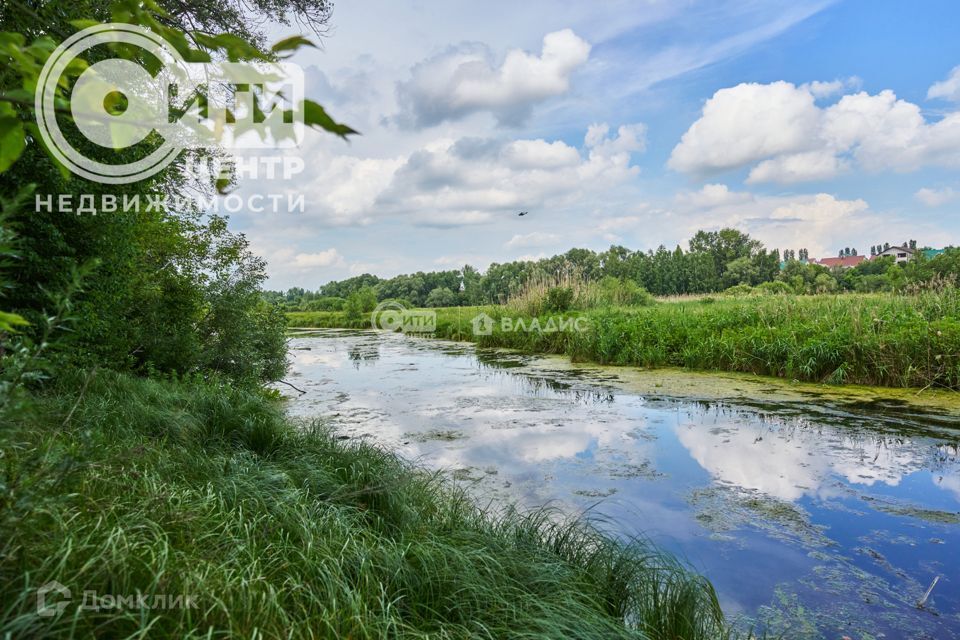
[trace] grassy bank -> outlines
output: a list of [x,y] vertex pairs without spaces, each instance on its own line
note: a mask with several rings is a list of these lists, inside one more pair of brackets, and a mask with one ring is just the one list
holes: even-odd
[[[316,425],[298,429],[284,418],[276,403],[259,395],[218,386],[143,380],[102,372],[91,379],[69,376],[26,410],[4,421],[0,438],[0,637],[261,637],[378,638],[393,637],[714,638],[722,636],[722,616],[710,585],[643,543],[622,545],[579,523],[556,524],[547,514],[484,513],[456,490],[378,448],[340,441]],[[113,597],[190,596],[196,607],[161,609],[133,607],[81,609],[86,590]],[[37,587],[55,580],[71,590],[71,598],[61,615],[37,616]]]
[[[578,314],[584,318],[583,331],[502,331],[501,319],[508,313],[499,307],[439,310],[437,337],[473,340],[484,346],[507,347],[533,352],[565,354],[577,360],[609,364],[651,367],[671,366],[752,373],[805,381],[901,387],[936,387],[960,389],[960,294],[952,289],[907,296],[885,294],[863,295],[855,294],[804,296],[782,295],[707,298],[640,307],[595,309]],[[291,326],[351,326],[340,313],[290,313]],[[496,319],[492,336],[473,336],[469,320],[481,309]]]

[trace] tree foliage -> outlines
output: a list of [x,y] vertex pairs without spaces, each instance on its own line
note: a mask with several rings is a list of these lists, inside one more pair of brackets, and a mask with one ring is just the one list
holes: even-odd
[[[183,157],[155,176],[131,185],[101,185],[68,174],[41,144],[32,107],[40,70],[59,41],[88,26],[108,21],[129,23],[150,29],[171,43],[186,60],[275,60],[314,43],[299,35],[266,48],[260,22],[298,20],[321,33],[333,5],[327,0],[228,0],[218,3],[184,0],[54,1],[42,3],[11,0],[0,6],[0,196],[5,204],[0,223],[0,291],[0,334],[6,354],[25,344],[41,342],[58,293],[69,289],[79,268],[87,266],[82,289],[73,293],[69,346],[60,356],[62,363],[178,375],[220,375],[245,384],[280,378],[285,369],[284,319],[279,307],[265,301],[260,288],[266,277],[264,261],[252,254],[245,236],[231,232],[226,219],[194,210],[173,210],[169,206],[87,214],[65,212],[55,206],[33,210],[32,201],[6,207],[26,185],[56,203],[60,196],[92,195],[95,203],[105,193],[118,198],[172,193],[184,189],[188,180]],[[88,60],[78,59],[66,70],[57,98],[69,142],[86,153],[116,162],[125,160],[137,149],[105,149],[87,141],[69,121],[71,83],[86,69]],[[318,104],[306,99],[292,108],[301,110],[307,125],[343,137],[356,132],[335,120]],[[138,61],[136,52],[117,47],[108,53]],[[208,192],[223,185],[198,185]]]
[[[645,293],[632,297],[640,300],[649,293],[661,296],[713,293],[733,289],[741,294],[755,289],[761,292],[810,294],[846,291],[895,291],[936,278],[953,281],[960,277],[960,250],[950,248],[930,260],[920,250],[913,261],[899,267],[891,257],[866,260],[853,268],[833,269],[811,262],[807,249],[783,251],[766,249],[759,241],[736,229],[724,229],[717,232],[700,231],[691,239],[686,252],[679,245],[672,251],[663,246],[651,251],[636,251],[615,244],[602,253],[580,248],[536,261],[519,261],[492,264],[483,275],[469,264],[458,270],[402,274],[388,280],[367,274],[325,284],[313,292],[301,288],[266,293],[267,299],[281,304],[288,310],[322,310],[311,306],[313,300],[328,296],[345,297],[361,288],[373,288],[379,300],[402,299],[414,306],[439,307],[461,305],[502,304],[523,290],[530,281],[549,279],[559,280],[572,275],[590,281],[617,283],[618,290],[631,286]],[[453,295],[432,293],[438,289],[447,290]]]

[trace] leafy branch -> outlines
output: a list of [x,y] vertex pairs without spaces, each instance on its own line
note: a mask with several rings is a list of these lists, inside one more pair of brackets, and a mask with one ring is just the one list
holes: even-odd
[[[248,39],[231,33],[210,34],[201,30],[183,30],[167,23],[168,13],[154,0],[114,0],[111,6],[111,21],[141,26],[164,38],[189,63],[204,63],[216,59],[225,59],[231,62],[274,62],[288,58],[303,48],[316,46],[310,39],[297,35],[280,40],[267,51]],[[48,35],[41,36],[28,43],[23,33],[0,32],[0,61],[20,78],[20,87],[0,93],[0,173],[5,172],[18,160],[30,142],[37,141],[39,133],[31,116],[41,71],[59,43]],[[344,139],[359,132],[333,119],[321,105],[306,98],[284,114],[302,115],[305,126],[331,133]],[[55,111],[65,117],[72,117],[70,90],[74,81],[88,69],[88,62],[78,56],[67,65],[57,83],[54,104]],[[109,45],[115,55],[130,60],[138,60],[138,52],[130,46],[118,43]],[[70,25],[79,30],[105,23],[91,19],[71,20]],[[262,115],[259,95],[252,93],[254,113]],[[202,94],[197,98],[204,114],[207,106],[206,96]],[[158,63],[141,61],[149,70]],[[47,154],[53,159],[52,153],[44,147]]]

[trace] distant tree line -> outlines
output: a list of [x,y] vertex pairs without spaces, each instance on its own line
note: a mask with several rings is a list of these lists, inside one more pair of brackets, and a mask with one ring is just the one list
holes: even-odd
[[[809,251],[805,249],[768,250],[757,240],[734,228],[717,231],[698,231],[689,242],[686,252],[678,245],[673,251],[661,245],[656,251],[635,251],[617,244],[602,252],[576,248],[559,255],[534,261],[517,261],[492,264],[484,274],[468,264],[461,269],[404,274],[387,279],[367,274],[325,284],[314,291],[299,287],[266,293],[269,300],[281,304],[288,310],[315,311],[367,311],[379,301],[395,299],[416,307],[463,306],[504,303],[534,277],[575,275],[595,282],[607,277],[635,283],[656,296],[714,293],[727,290],[746,291],[756,287],[780,292],[819,293],[842,291],[868,292],[897,290],[912,282],[925,281],[935,276],[956,277],[960,272],[960,250],[949,249],[932,260],[926,260],[919,251],[915,260],[905,265],[897,265],[892,258],[871,260],[849,269],[829,268],[809,262]],[[858,255],[856,249],[845,248],[839,252],[841,257]]]

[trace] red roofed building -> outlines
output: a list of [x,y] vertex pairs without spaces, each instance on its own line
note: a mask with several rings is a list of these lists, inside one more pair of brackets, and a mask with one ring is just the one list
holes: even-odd
[[830,268],[838,267],[843,269],[855,267],[867,259],[866,256],[860,255],[850,256],[831,258],[823,258],[815,263]]

